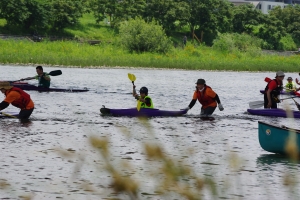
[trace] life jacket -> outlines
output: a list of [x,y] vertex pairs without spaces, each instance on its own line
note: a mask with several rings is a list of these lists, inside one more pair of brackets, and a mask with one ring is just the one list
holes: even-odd
[[38,79],[39,81],[38,86],[40,87],[49,88],[50,86],[50,81],[49,81],[45,79],[44,80],[44,76],[45,76],[48,74],[44,72],[42,77],[39,76]]
[[275,79],[274,79],[268,83],[265,89],[265,94],[266,94],[269,88],[269,84],[274,80],[276,83],[277,87],[273,90],[271,92],[271,96],[277,97],[283,89],[282,81],[281,83],[277,83],[279,82]]
[[26,109],[26,107],[30,101],[31,99],[30,100],[30,95],[22,90],[18,88],[14,87],[12,88],[5,93],[6,97],[11,91],[15,91],[19,93],[21,94],[19,95],[21,95],[19,99],[17,99],[11,103],[12,105],[21,109]]
[[211,104],[215,103],[216,104],[212,106],[217,106],[215,99],[214,99],[206,94],[206,89],[208,88],[212,90],[212,88],[211,87],[206,85],[203,91],[201,93],[198,89],[197,92],[197,97],[198,101],[202,104],[202,107],[205,107]]
[[154,106],[152,100],[150,96],[145,96],[145,98],[143,99],[149,98],[151,103],[151,105],[149,106],[146,105],[146,103],[140,101],[141,107],[142,108],[154,108]]

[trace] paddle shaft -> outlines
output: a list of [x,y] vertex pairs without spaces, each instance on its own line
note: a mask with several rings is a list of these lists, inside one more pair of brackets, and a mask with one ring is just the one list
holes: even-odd
[[[62,71],[60,70],[56,70],[49,72],[48,75],[51,76],[57,76],[62,74]],[[25,78],[26,79],[22,79],[15,81],[12,82],[16,82],[21,81],[27,79]]]
[[[264,105],[264,101],[256,101],[252,102],[249,102],[249,106],[251,109],[258,108],[262,107]],[[293,97],[291,97],[280,99],[278,100],[284,100],[289,99],[300,98],[296,96]]]

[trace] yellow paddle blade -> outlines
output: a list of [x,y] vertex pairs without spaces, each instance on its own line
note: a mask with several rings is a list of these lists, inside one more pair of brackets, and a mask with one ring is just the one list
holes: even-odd
[[141,103],[138,99],[137,104],[137,110],[140,111],[141,105]]
[[128,73],[128,77],[133,83],[136,79],[136,78],[134,74]]

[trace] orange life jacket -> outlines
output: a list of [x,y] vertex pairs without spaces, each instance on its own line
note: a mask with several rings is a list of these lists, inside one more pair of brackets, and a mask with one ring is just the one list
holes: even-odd
[[11,103],[12,105],[21,109],[26,109],[26,107],[30,101],[31,99],[30,100],[30,95],[22,90],[18,88],[15,87],[11,88],[11,89],[7,91],[5,95],[7,96],[11,91],[15,91],[19,93],[21,94],[19,95],[21,95],[19,99],[17,99]]
[[211,87],[206,85],[203,91],[202,90],[202,94],[198,89],[197,92],[197,98],[200,103],[201,103],[203,108],[205,108],[209,106],[213,106],[213,107],[217,106],[216,101],[211,97],[206,94],[206,91],[208,88],[212,90],[212,88]]

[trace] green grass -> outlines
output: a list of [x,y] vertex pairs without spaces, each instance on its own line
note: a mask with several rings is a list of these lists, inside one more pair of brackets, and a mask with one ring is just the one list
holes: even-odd
[[[93,15],[89,14],[85,14],[78,25],[64,29],[60,34],[77,38],[81,41],[90,40],[102,40],[101,45],[93,46],[86,43],[79,43],[74,41],[54,42],[45,41],[36,43],[25,40],[14,41],[14,40],[0,40],[0,63],[11,64],[36,64],[57,65],[87,67],[110,66],[163,68],[206,70],[223,70],[246,71],[275,71],[280,70],[294,72],[299,71],[300,56],[296,55],[287,57],[274,55],[264,55],[259,52],[255,53],[246,53],[238,52],[227,54],[205,46],[201,46],[195,47],[190,44],[184,49],[181,48],[182,35],[179,31],[172,34],[172,40],[177,42],[179,46],[167,54],[145,53],[140,54],[134,53],[130,53],[118,45],[118,35],[112,28],[103,22],[96,24]],[[5,28],[6,20],[0,20],[0,34]]]
[[295,72],[299,70],[300,56],[296,55],[287,57],[282,56],[260,55],[252,56],[246,53],[224,54],[211,48],[203,46],[196,47],[189,45],[184,49],[178,48],[167,54],[144,53],[140,54],[134,53],[130,53],[124,50],[117,45],[107,44],[96,46],[92,46],[88,44],[67,41],[63,42],[44,42],[36,43],[28,41],[0,40],[0,62],[7,64],[11,63],[28,64],[35,64],[58,65],[85,67],[109,66],[138,67],[165,68],[204,70],[223,70],[246,71],[273,71],[282,70],[286,72]]

